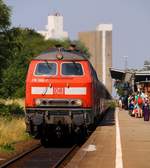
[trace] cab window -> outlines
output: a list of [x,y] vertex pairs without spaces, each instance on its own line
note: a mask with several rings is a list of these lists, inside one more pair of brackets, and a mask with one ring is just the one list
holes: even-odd
[[73,76],[83,75],[83,71],[82,67],[80,63],[72,62],[68,63],[62,63],[62,69],[61,67],[62,71],[62,75]]
[[35,75],[47,75],[45,76],[50,75],[56,75],[56,63],[52,63],[47,62],[43,63],[38,63],[35,70]]

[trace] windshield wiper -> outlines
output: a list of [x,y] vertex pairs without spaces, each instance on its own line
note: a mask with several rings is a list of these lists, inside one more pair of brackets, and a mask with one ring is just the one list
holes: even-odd
[[78,67],[76,62],[73,60],[72,61],[72,62],[74,66],[77,70],[78,72],[79,68],[80,67]]
[[[51,70],[52,68],[49,64],[47,60],[44,60],[48,68]],[[42,93],[43,96],[47,93],[48,89],[49,87],[50,89],[50,85],[47,87],[46,88],[43,94]],[[50,79],[50,76],[49,77]]]
[[44,60],[47,66],[50,70],[52,69],[47,60]]

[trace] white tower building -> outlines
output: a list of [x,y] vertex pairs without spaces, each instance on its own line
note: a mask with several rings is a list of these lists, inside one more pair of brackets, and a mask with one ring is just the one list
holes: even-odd
[[68,32],[63,31],[63,16],[58,13],[56,13],[53,15],[48,16],[48,24],[46,26],[46,31],[38,31],[38,33],[39,33],[45,37],[45,39],[63,39],[68,38]]

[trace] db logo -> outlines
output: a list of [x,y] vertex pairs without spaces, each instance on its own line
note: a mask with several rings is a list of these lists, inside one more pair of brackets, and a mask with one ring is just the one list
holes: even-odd
[[64,94],[64,88],[53,88],[53,94]]

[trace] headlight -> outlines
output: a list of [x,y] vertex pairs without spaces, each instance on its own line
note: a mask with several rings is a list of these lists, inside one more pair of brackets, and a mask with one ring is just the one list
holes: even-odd
[[81,106],[82,104],[82,100],[78,99],[79,100],[73,100],[72,99],[71,104],[77,106]]
[[41,100],[39,99],[35,99],[35,102],[36,106],[40,106],[41,104]]

